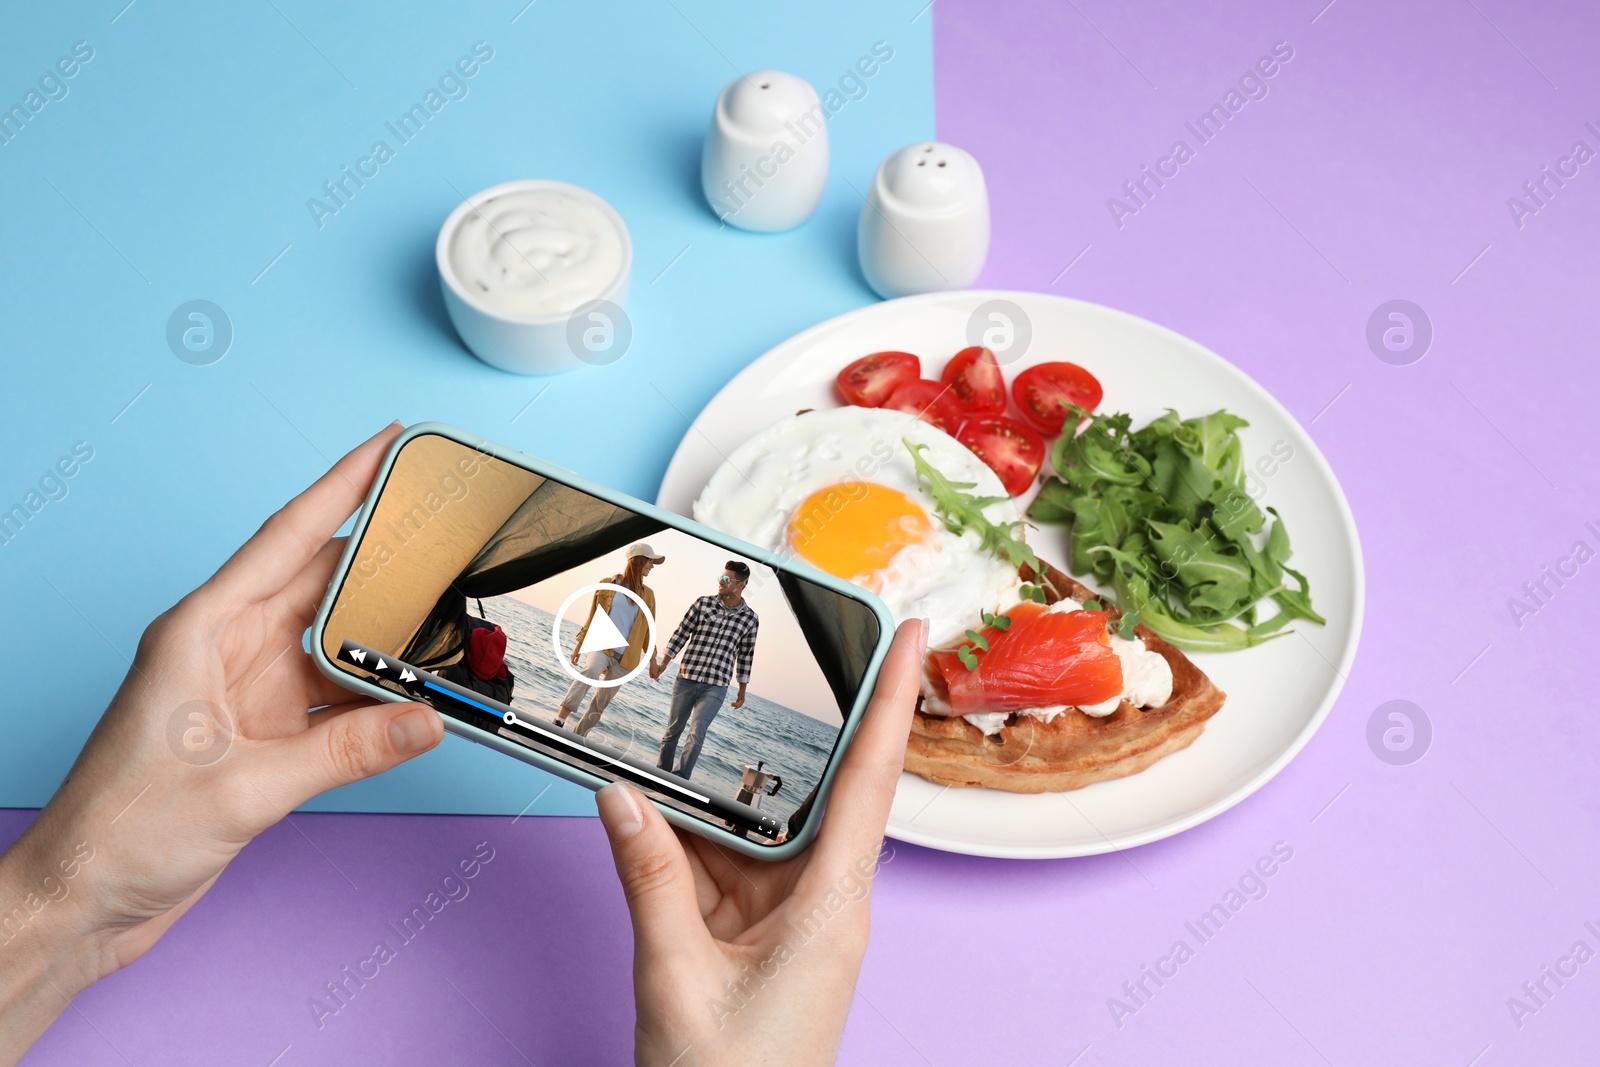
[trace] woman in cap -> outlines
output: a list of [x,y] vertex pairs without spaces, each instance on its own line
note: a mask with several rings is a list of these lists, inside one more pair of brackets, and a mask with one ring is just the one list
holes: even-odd
[[[585,621],[576,638],[570,661],[576,666],[583,646],[597,613],[606,616],[616,631],[626,637],[626,645],[614,648],[597,648],[591,652],[580,673],[587,679],[613,679],[634,671],[649,639],[650,623],[634,599],[610,590],[597,590]],[[569,717],[574,714],[592,688],[594,694],[587,709],[573,731],[580,736],[587,735],[599,721],[619,686],[593,686],[575,678],[562,700],[553,724],[564,728]],[[623,573],[603,580],[630,590],[642,600],[652,617],[655,610],[655,594],[643,581],[654,565],[664,562],[664,556],[657,555],[648,543],[638,542],[626,549],[627,560]]]

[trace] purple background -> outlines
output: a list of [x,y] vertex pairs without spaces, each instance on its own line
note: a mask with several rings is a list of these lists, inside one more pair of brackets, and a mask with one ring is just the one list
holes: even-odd
[[[996,4],[941,0],[934,6],[938,132],[985,164],[994,203],[994,243],[982,285],[1059,292],[1123,308],[1187,334],[1245,368],[1306,423],[1342,479],[1362,532],[1370,598],[1362,651],[1337,707],[1303,755],[1256,796],[1202,827],[1155,845],[1089,860],[1019,863],[950,856],[899,844],[878,879],[872,941],[841,1056],[843,1063],[1569,1063],[1595,1060],[1600,961],[1587,964],[1518,1028],[1506,999],[1600,926],[1591,652],[1600,564],[1584,567],[1519,626],[1506,602],[1581,539],[1598,549],[1593,405],[1600,161],[1589,164],[1519,229],[1505,202],[1580,139],[1600,149],[1600,76],[1592,55],[1600,18],[1578,2],[1523,9],[1503,0],[1393,5],[1364,0],[1283,4]],[[624,1062],[631,1039],[628,926],[599,825],[588,819],[299,815],[250,846],[195,911],[138,965],[87,991],[38,1046],[29,1063],[210,1062],[352,1062]],[[464,902],[454,904],[319,1033],[305,1003],[480,839],[498,850]],[[1213,142],[1119,229],[1105,204],[1278,40],[1295,55]],[[1118,1027],[1106,1003],[1177,941],[1278,840],[1294,851],[1255,900]],[[1433,347],[1410,367],[1381,363],[1364,340],[1368,315],[1392,297],[1416,301],[1434,323]],[[1433,723],[1431,749],[1409,767],[1380,762],[1365,740],[1369,715],[1391,699],[1414,700]],[[9,841],[30,814],[0,815],[0,836]]]

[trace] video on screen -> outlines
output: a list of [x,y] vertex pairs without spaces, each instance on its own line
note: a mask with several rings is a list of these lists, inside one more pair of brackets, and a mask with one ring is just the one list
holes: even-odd
[[656,799],[758,842],[775,844],[796,836],[812,814],[817,790],[878,639],[878,620],[863,603],[449,439],[432,433],[410,440],[398,455],[333,606],[324,635],[326,653],[344,670],[434,705],[443,713],[607,779],[626,779]]

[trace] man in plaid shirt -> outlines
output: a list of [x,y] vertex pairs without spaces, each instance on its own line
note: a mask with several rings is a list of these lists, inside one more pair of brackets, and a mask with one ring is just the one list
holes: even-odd
[[[758,627],[758,617],[741,596],[751,574],[748,564],[730,560],[719,577],[718,593],[698,598],[686,612],[658,662],[653,656],[649,669],[652,679],[659,678],[668,663],[682,652],[682,661],[672,694],[669,717],[658,759],[658,767],[686,779],[691,777],[706,734],[726,698],[730,676],[735,678],[739,687],[730,707],[737,709],[743,705],[750,675]],[[674,767],[673,757],[686,724],[690,732]]]

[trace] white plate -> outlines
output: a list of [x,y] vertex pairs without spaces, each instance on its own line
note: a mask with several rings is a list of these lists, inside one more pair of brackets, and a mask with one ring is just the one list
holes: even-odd
[[[1270,780],[1304,747],[1331,708],[1355,656],[1364,605],[1363,565],[1352,514],[1335,476],[1305,430],[1262,387],[1211,351],[1165,328],[1116,310],[1056,296],[1016,292],[955,292],[890,300],[832,319],[785,341],[752,363],[712,399],[683,438],[666,472],[658,497],[659,505],[685,515],[723,458],[760,429],[800,409],[839,406],[831,384],[840,368],[870,351],[900,348],[922,356],[925,376],[936,377],[948,357],[967,344],[968,319],[985,300],[1011,300],[1031,320],[1032,344],[1005,367],[1008,382],[1027,364],[1067,359],[1089,368],[1105,386],[1101,411],[1130,411],[1138,428],[1171,406],[1186,418],[1223,408],[1250,421],[1240,433],[1250,465],[1287,446],[1293,456],[1253,487],[1259,505],[1275,507],[1288,523],[1295,567],[1309,578],[1315,607],[1329,620],[1326,628],[1296,621],[1293,635],[1242,652],[1194,654],[1197,663],[1229,696],[1195,744],[1132,776],[1061,794],[1021,795],[985,789],[939,787],[911,774],[903,775],[889,821],[889,834],[904,841],[956,852],[999,857],[1037,858],[1091,855],[1148,843],[1188,829],[1228,809]],[[1028,535],[1042,558],[1065,565],[1065,539],[1059,527],[1042,527]]]

